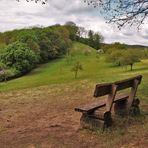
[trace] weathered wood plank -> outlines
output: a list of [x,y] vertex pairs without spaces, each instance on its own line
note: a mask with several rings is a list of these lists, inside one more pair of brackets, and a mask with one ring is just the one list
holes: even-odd
[[106,100],[100,100],[96,101],[88,105],[83,105],[85,106],[75,108],[75,111],[86,113],[84,112],[91,112],[96,109],[99,108],[104,107],[106,104]]
[[94,95],[94,97],[99,97],[109,94],[111,92],[112,84],[113,83],[108,83],[104,84],[97,84],[95,88]]
[[98,97],[110,94],[112,90],[112,85],[116,85],[118,86],[117,91],[118,91],[128,88],[133,87],[134,83],[135,79],[136,80],[138,81],[138,85],[141,83],[142,77],[143,76],[139,75],[138,76],[123,80],[114,82],[115,83],[110,83],[98,84],[96,85],[94,93],[94,97]]
[[109,112],[111,111],[113,103],[114,100],[117,92],[118,85],[114,85],[113,83],[111,93],[109,94],[107,99],[106,102],[106,111]]
[[[96,109],[99,108],[107,106],[106,105],[106,100],[104,99],[100,99],[102,100],[98,100],[88,105],[86,105],[79,107],[75,108],[75,111],[86,113],[91,112]],[[124,94],[125,95],[121,94],[119,96],[118,94],[115,98],[113,102],[119,102],[117,101],[128,99],[129,96]]]
[[133,101],[135,97],[138,87],[139,82],[136,78],[134,81],[134,84],[132,88],[131,89],[130,96],[129,94],[129,99],[127,101],[126,111],[129,113],[130,111],[130,109],[133,103]]
[[142,77],[143,76],[139,75],[138,76],[124,80],[120,81],[116,81],[114,84],[118,86],[118,91],[121,90],[128,88],[133,87],[135,80],[137,81],[137,85],[139,85],[141,83]]

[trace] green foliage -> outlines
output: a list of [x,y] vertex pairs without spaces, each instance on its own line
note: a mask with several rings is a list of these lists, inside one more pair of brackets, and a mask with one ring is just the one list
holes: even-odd
[[65,23],[65,27],[67,28],[69,32],[69,36],[71,40],[76,41],[78,36],[77,37],[78,28],[79,30],[78,26],[75,26],[77,25],[73,22],[70,21]]
[[[7,84],[1,83],[0,86],[0,91],[17,90],[17,89],[28,88],[37,87],[47,85],[52,88],[55,86],[56,87],[61,85],[61,87],[66,86],[70,86],[70,88],[82,86],[84,88],[88,88],[88,87],[92,89],[96,83],[105,83],[112,82],[124,79],[140,74],[144,75],[143,76],[142,84],[140,86],[139,92],[141,95],[140,97],[143,101],[144,97],[146,99],[148,95],[148,90],[147,92],[148,86],[148,60],[143,60],[134,65],[134,67],[133,71],[129,71],[125,68],[115,66],[113,67],[110,63],[106,62],[105,61],[105,55],[101,54],[99,59],[96,59],[96,50],[86,45],[76,42],[75,42],[71,48],[70,50],[74,57],[74,59],[70,61],[68,65],[67,62],[65,58],[56,59],[48,63],[44,64],[33,70],[27,75],[18,79],[10,80],[12,81],[7,82]],[[71,70],[77,60],[78,61],[83,65],[84,70],[78,72],[78,76],[77,79],[74,79],[74,75],[75,73],[71,71]],[[91,54],[87,56],[84,55],[83,50],[84,52],[86,48],[87,49],[91,50]]]
[[121,60],[123,52],[119,50],[112,50],[112,52],[107,53],[107,56],[106,61],[109,62],[114,63],[119,66],[121,65]]
[[13,71],[12,71],[9,69],[7,67],[4,63],[0,63],[0,82],[3,81],[5,81],[14,75]]
[[40,48],[38,44],[38,40],[34,31],[24,31],[20,32],[20,33],[17,37],[17,41],[27,44],[28,47],[35,52],[37,53],[35,54],[39,54],[40,50]]
[[35,67],[38,62],[38,60],[36,54],[31,50],[30,49],[26,44],[18,42],[15,42],[7,46],[5,50],[1,53],[0,54],[0,58],[1,62],[5,64],[7,67],[16,69],[17,73],[16,75],[21,75],[29,71]]
[[[40,48],[40,49],[41,62],[46,62],[51,59],[53,59],[63,56],[67,51],[70,46],[71,41],[70,41],[69,37],[68,32],[66,32],[65,28],[63,28],[59,26],[55,31],[55,28],[49,28],[45,29],[42,31],[37,32],[38,44]],[[65,33],[64,31],[65,29]]]
[[100,50],[102,39],[103,41],[103,36],[102,38],[101,34],[97,33],[95,33],[91,30],[89,30],[88,34],[88,38],[85,42],[85,44],[87,44],[92,47],[98,50],[99,48]]
[[13,68],[17,76],[24,74],[28,72],[32,69],[38,64],[47,62],[50,60],[61,57],[67,53],[69,47],[71,46],[70,33],[69,27],[65,26],[56,25],[54,26],[43,28],[35,28],[16,30],[10,31],[8,32],[0,33],[0,57],[2,62],[6,64],[10,70],[10,67]]
[[147,59],[148,59],[148,48],[144,48],[146,49],[142,50],[142,58]]
[[142,57],[142,52],[140,50],[136,49],[125,49],[127,50],[123,49],[125,50],[117,49],[112,50],[114,49],[110,50],[106,53],[106,61],[109,62],[113,63],[119,66],[124,65],[122,66],[129,65],[131,66],[131,70],[133,69],[133,65],[137,62],[140,62],[140,60]]
[[[92,48],[83,44],[75,42],[71,48],[70,49],[70,50],[74,57],[75,58],[68,63],[70,64],[67,64],[67,62],[65,58],[56,59],[48,63],[44,64],[33,70],[28,74],[18,79],[15,79],[10,81],[6,83],[1,83],[0,86],[0,91],[17,90],[17,89],[28,88],[37,87],[47,85],[52,88],[57,86],[62,88],[66,86],[70,86],[70,88],[74,87],[79,88],[80,85],[84,88],[88,88],[88,87],[92,89],[96,83],[106,83],[120,80],[128,78],[137,75],[142,74],[144,79],[143,80],[139,90],[140,90],[140,94],[146,99],[148,95],[148,64],[148,60],[143,60],[134,65],[134,67],[133,71],[130,71],[125,68],[115,66],[113,67],[111,63],[105,62],[105,55],[101,54],[99,59],[96,59],[96,53],[95,49]],[[80,71],[79,70],[77,79],[74,79],[74,75],[75,73],[71,71],[71,70],[74,65],[74,64],[77,60],[78,61],[82,64],[85,69],[85,70]],[[91,50],[91,54],[87,56],[84,55],[84,51],[87,49]]]
[[125,44],[123,44],[116,42],[112,44],[106,44],[105,46],[105,44],[101,47],[104,49],[105,53],[111,54],[110,53],[114,50],[122,50],[127,49],[127,45]]
[[129,50],[125,50],[120,58],[120,61],[122,65],[130,65],[131,67],[131,71],[133,69],[133,65],[137,62],[140,62],[140,59],[142,55],[141,55],[140,51],[132,49],[127,49]]

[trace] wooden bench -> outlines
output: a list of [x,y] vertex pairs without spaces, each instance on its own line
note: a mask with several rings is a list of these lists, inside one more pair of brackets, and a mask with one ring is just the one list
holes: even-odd
[[[94,97],[99,97],[107,95],[109,96],[105,99],[98,100],[95,102],[94,102],[91,104],[75,108],[75,111],[82,112],[82,117],[81,115],[80,123],[82,127],[87,128],[93,129],[94,128],[98,128],[101,126],[104,128],[112,125],[112,114],[114,113],[120,115],[127,115],[132,113],[133,115],[140,114],[139,105],[140,102],[138,98],[136,98],[136,94],[138,86],[141,83],[142,77],[143,76],[139,75],[138,76],[127,79],[120,81],[115,82],[113,83],[97,84],[94,93]],[[117,95],[117,92],[128,88],[131,88],[129,93],[127,95],[126,93]]]

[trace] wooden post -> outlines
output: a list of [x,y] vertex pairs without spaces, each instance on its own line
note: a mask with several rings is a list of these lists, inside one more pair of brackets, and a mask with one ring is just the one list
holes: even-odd
[[129,97],[127,101],[126,108],[127,113],[129,114],[130,113],[130,109],[131,107],[136,94],[137,89],[139,84],[139,82],[136,78],[136,80],[134,80],[133,87],[132,86],[131,91]]
[[110,112],[112,108],[114,99],[115,99],[116,94],[117,90],[117,88],[118,86],[114,84],[112,86],[111,92],[108,96],[108,97],[106,101],[106,111],[108,112],[109,111]]

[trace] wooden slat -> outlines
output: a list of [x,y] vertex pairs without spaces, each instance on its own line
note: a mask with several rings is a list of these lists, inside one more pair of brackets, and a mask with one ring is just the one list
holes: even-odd
[[[86,113],[90,112],[98,108],[105,107],[106,105],[106,100],[104,99],[100,99],[102,100],[98,100],[91,104],[80,107],[75,108],[75,111]],[[119,102],[117,101],[128,99],[129,96],[127,95],[117,95],[115,98],[114,102]]]
[[118,86],[118,91],[121,90],[128,88],[133,87],[135,79],[136,80],[138,80],[138,85],[141,83],[142,77],[143,76],[139,75],[138,76],[124,80],[115,82],[114,84]]
[[97,84],[94,92],[94,97],[98,97],[106,95],[110,93],[111,92],[112,84],[113,83],[108,83],[104,84]]
[[112,85],[112,88],[111,93],[109,93],[106,103],[106,111],[109,112],[111,111],[114,100],[117,92],[118,85]]
[[127,94],[123,95],[119,95],[116,97],[115,98],[114,103],[118,102],[119,101],[125,100],[129,98],[129,95],[125,95]]
[[132,88],[131,89],[131,90],[128,101],[127,100],[127,105],[126,109],[129,114],[130,110],[130,109],[132,105],[134,98],[135,98],[138,87],[139,82],[136,78],[136,80],[134,80],[134,84]]
[[75,111],[82,112],[90,112],[98,108],[103,107],[106,105],[106,100],[99,100],[95,102],[88,105],[83,105],[85,106],[75,108]]
[[118,91],[128,88],[133,87],[134,83],[134,80],[138,80],[139,81],[138,85],[141,83],[142,77],[143,76],[139,75],[138,76],[127,79],[120,81],[116,81],[115,83],[111,83],[97,84],[95,88],[94,95],[94,97],[98,97],[110,94],[112,89],[112,85],[116,85],[118,86],[117,91]]

